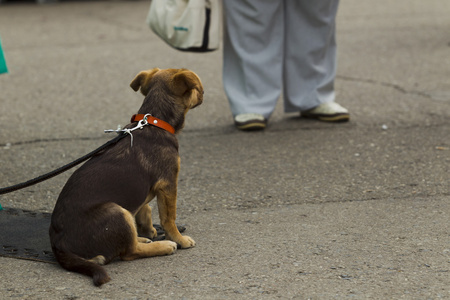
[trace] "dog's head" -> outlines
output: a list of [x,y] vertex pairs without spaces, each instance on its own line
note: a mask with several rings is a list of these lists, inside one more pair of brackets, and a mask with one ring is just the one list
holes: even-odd
[[170,96],[176,100],[177,104],[183,106],[185,110],[184,115],[190,109],[194,108],[203,102],[203,86],[199,77],[192,71],[185,69],[163,69],[155,68],[150,70],[140,72],[133,80],[130,85],[133,90],[137,92],[140,88],[141,93],[148,98],[153,93],[157,96],[163,96],[162,94]]

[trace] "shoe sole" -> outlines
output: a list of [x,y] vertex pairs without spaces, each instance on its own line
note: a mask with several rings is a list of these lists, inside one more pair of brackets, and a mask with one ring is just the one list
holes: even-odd
[[321,115],[303,114],[302,112],[302,117],[313,119],[315,119],[326,122],[346,122],[350,120],[350,116],[349,114],[345,114],[325,115]]
[[241,123],[235,122],[235,124],[236,128],[237,128],[244,131],[250,131],[261,130],[265,129],[266,125],[266,123],[265,122],[257,121],[253,122],[251,121],[249,122]]

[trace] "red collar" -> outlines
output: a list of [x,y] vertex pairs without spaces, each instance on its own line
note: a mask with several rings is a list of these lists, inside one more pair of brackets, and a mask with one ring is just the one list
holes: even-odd
[[132,122],[137,122],[143,120],[145,116],[146,116],[148,124],[151,125],[158,127],[167,131],[173,134],[175,134],[175,130],[171,125],[164,121],[154,117],[148,114],[136,114],[132,116],[131,121]]

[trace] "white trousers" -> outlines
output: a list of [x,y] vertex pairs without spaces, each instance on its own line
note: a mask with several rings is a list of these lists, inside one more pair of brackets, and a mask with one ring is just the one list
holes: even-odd
[[294,112],[313,108],[322,103],[334,101],[334,81],[336,69],[335,21],[339,0],[223,0],[225,19],[223,77],[224,88],[230,103],[232,114],[253,113],[263,114],[267,119],[275,108],[278,98],[283,94],[285,112]]

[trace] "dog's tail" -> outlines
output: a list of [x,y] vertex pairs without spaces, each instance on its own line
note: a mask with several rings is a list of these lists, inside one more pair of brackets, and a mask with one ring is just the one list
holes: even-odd
[[110,281],[110,278],[105,269],[100,265],[96,263],[91,260],[87,260],[77,255],[70,252],[60,251],[62,250],[52,249],[58,262],[64,269],[75,272],[87,275],[93,278],[93,282],[95,286],[100,286]]

